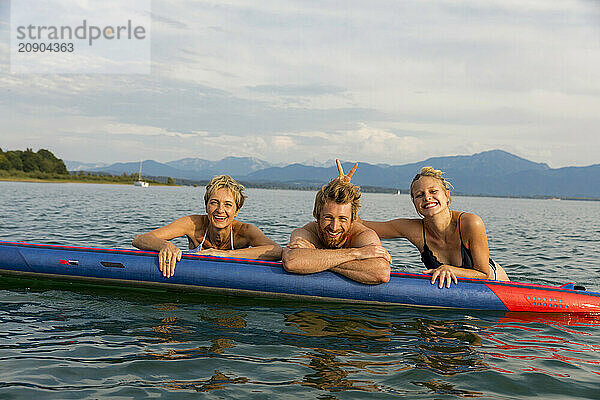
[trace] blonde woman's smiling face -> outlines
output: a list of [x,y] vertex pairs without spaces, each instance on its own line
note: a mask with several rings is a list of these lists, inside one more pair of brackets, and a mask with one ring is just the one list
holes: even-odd
[[206,206],[206,210],[210,223],[218,229],[222,229],[228,227],[238,215],[238,211],[233,193],[228,189],[222,188],[215,191],[215,192],[209,199]]
[[450,196],[448,191],[443,186],[442,182],[436,178],[427,176],[423,176],[412,184],[411,194],[416,211],[424,217],[436,214],[443,210],[447,209],[450,202]]

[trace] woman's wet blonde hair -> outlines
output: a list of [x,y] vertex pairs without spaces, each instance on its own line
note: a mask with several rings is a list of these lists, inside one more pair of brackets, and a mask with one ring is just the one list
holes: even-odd
[[454,187],[443,177],[444,172],[440,170],[437,170],[430,166],[422,168],[419,173],[415,176],[411,183],[410,188],[410,192],[411,198],[414,198],[412,188],[414,183],[422,177],[426,176],[434,178],[440,181],[445,191],[449,194]]
[[237,210],[241,209],[247,196],[245,196],[243,192],[246,188],[231,177],[227,175],[220,175],[212,178],[206,187],[206,191],[204,196],[205,206],[207,205],[209,200],[218,189],[224,188],[230,190],[234,198],[236,204]]

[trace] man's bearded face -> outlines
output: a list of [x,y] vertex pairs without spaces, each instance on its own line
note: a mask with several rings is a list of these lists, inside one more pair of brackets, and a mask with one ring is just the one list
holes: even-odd
[[339,204],[333,201],[326,201],[321,212],[318,222],[320,239],[325,247],[333,249],[342,247],[347,242],[352,222],[352,206],[350,203],[344,204]]

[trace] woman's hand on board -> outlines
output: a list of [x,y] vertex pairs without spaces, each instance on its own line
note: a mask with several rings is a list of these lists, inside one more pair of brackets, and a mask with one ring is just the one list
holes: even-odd
[[434,269],[430,269],[423,271],[423,273],[432,275],[431,284],[435,284],[436,279],[439,278],[439,288],[443,287],[445,281],[445,285],[448,289],[450,287],[452,280],[456,285],[457,281],[457,278],[453,270],[453,267],[449,265],[442,265],[439,267]]
[[164,277],[168,278],[173,276],[176,262],[181,260],[182,252],[179,248],[170,242],[167,241],[162,247],[159,252],[158,259],[159,257],[159,268],[162,273]]

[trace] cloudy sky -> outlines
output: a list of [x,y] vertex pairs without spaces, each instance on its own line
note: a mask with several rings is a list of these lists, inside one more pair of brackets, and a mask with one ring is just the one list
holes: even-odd
[[0,145],[1,149],[48,148],[63,159],[87,162],[110,162],[152,159],[163,162],[192,156],[214,160],[227,156],[254,156],[274,163],[336,158],[376,163],[404,164],[435,156],[469,154],[492,149],[502,149],[537,162],[547,162],[552,168],[600,163],[600,2],[593,0],[404,0],[366,1],[280,0],[153,0],[151,37],[152,67],[150,75],[88,74],[68,75],[10,74],[10,2],[0,0]]

